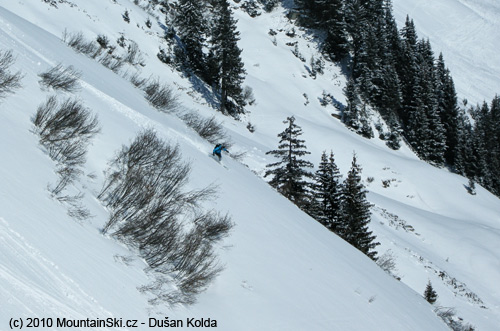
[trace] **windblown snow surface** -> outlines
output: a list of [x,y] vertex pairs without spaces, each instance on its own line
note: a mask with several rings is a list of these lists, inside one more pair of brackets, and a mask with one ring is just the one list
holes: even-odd
[[[12,50],[17,60],[10,70],[23,72],[22,88],[0,101],[0,331],[32,318],[61,319],[109,319],[138,320],[139,329],[149,329],[149,319],[180,319],[186,329],[190,318],[215,321],[220,330],[438,330],[447,328],[421,296],[429,279],[439,296],[436,306],[453,308],[458,316],[478,330],[497,330],[500,323],[500,200],[479,186],[475,197],[466,192],[467,179],[422,162],[405,146],[394,152],[377,139],[367,140],[347,130],[334,116],[335,108],[331,104],[324,107],[318,103],[324,91],[342,104],[345,81],[338,67],[327,63],[324,74],[313,79],[308,72],[309,59],[318,52],[312,35],[296,27],[293,38],[286,34],[294,28],[284,14],[291,1],[283,1],[283,6],[252,19],[233,3],[241,37],[242,55],[248,75],[244,83],[253,89],[256,101],[239,122],[220,115],[211,106],[210,94],[195,91],[193,83],[159,61],[156,55],[163,42],[163,21],[128,0],[76,1],[57,1],[57,8],[42,1],[4,0],[0,1],[0,50]],[[230,213],[235,224],[230,236],[217,246],[217,252],[225,269],[193,306],[150,305],[151,296],[138,290],[153,281],[143,260],[121,243],[99,232],[110,215],[96,197],[104,182],[104,173],[113,154],[145,128],[153,128],[160,137],[180,147],[184,159],[193,167],[188,188],[197,189],[217,184],[218,197],[206,206]],[[379,256],[389,251],[393,256],[400,282],[380,269],[375,263],[313,220],[273,190],[263,179],[265,165],[274,161],[266,152],[277,147],[277,134],[284,129],[283,119],[294,114],[304,133],[310,161],[318,165],[321,152],[332,150],[343,175],[348,172],[354,151],[361,165],[369,201],[373,204],[371,229],[377,235]],[[415,21],[420,37],[429,37],[436,53],[442,51],[457,85],[459,96],[473,102],[489,101],[500,90],[499,39],[500,5],[492,0],[394,0],[394,12],[401,25],[408,13]],[[90,146],[84,174],[69,190],[86,194],[82,202],[90,211],[93,217],[79,222],[67,215],[67,206],[52,198],[46,186],[56,183],[55,164],[39,144],[30,120],[39,105],[50,95],[77,97],[98,116],[101,130]],[[149,105],[141,92],[122,76],[138,69],[126,66],[117,74],[70,48],[61,41],[64,32],[83,32],[90,40],[103,33],[113,43],[122,35],[138,44],[144,60],[141,76],[157,75],[176,90],[182,110],[190,109],[205,117],[214,115],[223,123],[233,142],[231,153],[247,153],[239,162],[224,154],[223,166],[206,156],[213,148],[173,114],[160,113]],[[80,90],[72,94],[40,88],[38,75],[59,63],[73,66],[82,73]],[[292,54],[294,41],[306,63]],[[128,25],[121,16],[128,9],[131,21]],[[151,30],[144,25],[149,16],[154,21]],[[245,129],[249,121],[255,126],[254,134]],[[383,180],[388,180],[391,186],[383,188]],[[270,28],[277,32],[276,37],[268,34]]]

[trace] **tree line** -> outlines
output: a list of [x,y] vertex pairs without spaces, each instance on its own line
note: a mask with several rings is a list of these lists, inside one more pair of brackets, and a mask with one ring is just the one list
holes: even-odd
[[295,0],[299,24],[321,31],[325,35],[321,47],[324,55],[334,61],[341,62],[345,67],[348,81],[344,91],[347,103],[342,112],[342,121],[353,130],[368,138],[375,137],[367,109],[374,109],[380,114],[388,128],[385,132],[380,125],[376,125],[380,138],[385,140],[389,148],[398,149],[403,139],[421,159],[437,166],[444,166],[479,183],[496,195],[500,195],[499,151],[500,147],[499,126],[499,99],[496,95],[491,103],[466,109],[466,99],[463,106],[459,105],[453,79],[445,63],[443,54],[435,56],[429,40],[418,38],[414,21],[407,16],[404,26],[398,30],[392,11],[392,0]]

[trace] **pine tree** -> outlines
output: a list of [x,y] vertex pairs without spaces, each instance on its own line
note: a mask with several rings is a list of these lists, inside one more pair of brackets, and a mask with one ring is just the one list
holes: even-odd
[[340,61],[348,55],[348,44],[346,30],[346,24],[344,18],[343,1],[339,0],[316,0],[321,10],[319,14],[320,28],[326,31],[326,36],[323,48],[333,61]]
[[444,165],[444,155],[446,148],[446,138],[445,129],[441,121],[438,106],[436,77],[434,63],[434,57],[429,40],[422,40],[417,44],[418,54],[417,61],[419,68],[419,79],[420,87],[418,91],[420,92],[419,98],[422,103],[424,114],[427,120],[428,127],[422,138],[421,142],[423,146],[424,152],[421,156],[423,159],[429,161],[438,166]]
[[417,76],[418,72],[417,59],[417,36],[413,20],[410,20],[408,16],[406,19],[405,26],[400,32],[402,37],[401,46],[401,54],[397,65],[398,71],[398,76],[401,81],[402,97],[403,95],[402,106],[400,109],[400,116],[406,131],[406,127],[410,113],[418,107],[418,101],[416,100]]
[[436,292],[434,290],[430,281],[431,280],[429,280],[426,286],[426,288],[424,292],[424,297],[430,304],[434,304],[436,301],[438,296]]
[[361,168],[357,163],[356,155],[354,153],[351,168],[344,182],[343,187],[342,220],[339,227],[339,235],[352,245],[375,261],[377,252],[373,249],[381,243],[375,242],[376,236],[368,229],[368,225],[371,220],[371,214],[370,209],[371,205],[366,198],[366,191],[361,180]]
[[295,117],[292,116],[287,118],[283,123],[288,124],[287,128],[277,136],[281,139],[277,150],[273,150],[266,153],[275,156],[281,161],[265,166],[270,169],[266,171],[264,177],[271,176],[270,185],[277,189],[281,194],[293,202],[301,208],[306,206],[308,198],[308,189],[309,184],[305,178],[312,178],[312,174],[305,169],[314,167],[312,163],[300,157],[311,153],[306,150],[305,141],[298,138],[302,135],[302,130],[295,122]]
[[[242,93],[242,85],[245,75],[244,65],[241,58],[241,54],[242,50],[238,47],[239,33],[236,29],[236,25],[237,21],[232,17],[232,13],[227,0],[219,0],[215,8],[215,25],[212,34],[212,40],[213,64],[211,64],[216,66],[218,74],[216,78],[218,79],[217,83],[220,90],[221,98],[221,112],[225,113],[228,111],[233,114],[236,112],[241,112],[241,107],[245,105]],[[230,105],[229,99],[232,99],[240,109],[228,109]]]
[[456,156],[455,154],[459,137],[459,127],[461,119],[459,117],[459,111],[456,93],[453,80],[448,69],[445,67],[443,55],[440,53],[436,66],[437,86],[438,111],[445,130],[446,140],[446,149],[444,154],[445,160],[449,165],[454,165]]
[[312,187],[312,201],[311,206],[309,209],[309,214],[319,222],[332,231],[337,233],[338,232],[337,228],[341,217],[341,212],[342,184],[340,180],[342,176],[335,162],[333,151],[328,158],[326,152],[322,152],[321,159],[318,169],[315,174],[314,179],[314,183]]
[[189,67],[197,74],[202,74],[205,66],[203,48],[206,41],[205,33],[207,32],[207,23],[204,17],[204,2],[197,0],[179,0],[178,6],[178,10],[175,23],[178,28],[178,34],[184,46],[184,50],[186,54]]
[[489,130],[490,136],[488,140],[489,160],[490,171],[492,175],[492,188],[489,190],[498,196],[500,195],[500,98],[497,94],[492,101],[490,105],[490,128]]
[[373,138],[373,131],[368,121],[367,117],[366,108],[366,104],[361,99],[358,93],[358,89],[355,81],[352,78],[348,81],[343,93],[346,95],[347,103],[347,107],[343,110],[342,119],[343,123],[347,126],[353,129],[353,130],[367,138]]
[[461,175],[465,176],[469,176],[472,172],[470,170],[471,166],[470,162],[470,158],[472,149],[472,137],[473,133],[471,124],[468,119],[464,109],[459,109],[457,119],[457,142],[452,153],[454,157],[453,166],[454,171]]

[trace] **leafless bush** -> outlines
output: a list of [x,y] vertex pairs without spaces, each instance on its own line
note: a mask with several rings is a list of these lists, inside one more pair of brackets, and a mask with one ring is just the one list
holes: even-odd
[[61,62],[54,67],[44,73],[38,74],[41,79],[39,83],[44,86],[48,88],[50,87],[57,90],[63,90],[69,92],[73,92],[77,91],[80,87],[78,81],[81,76],[81,72],[77,71],[71,65],[65,68],[64,68]]
[[124,61],[132,65],[136,65],[138,64],[142,66],[146,65],[145,64],[144,61],[145,61],[143,56],[136,42],[132,41],[131,40],[128,46],[126,57],[125,55],[124,60]]
[[21,80],[23,76],[20,71],[13,73],[12,74],[9,70],[11,66],[15,61],[13,56],[12,51],[0,51],[0,99],[4,98],[7,95],[13,93],[17,89],[21,87]]
[[32,118],[32,121],[35,126],[35,131],[39,136],[41,145],[46,148],[50,157],[58,163],[56,171],[59,176],[59,180],[54,187],[49,187],[50,192],[57,197],[59,201],[69,204],[68,214],[76,219],[81,220],[90,217],[90,213],[80,202],[83,196],[79,194],[75,196],[61,195],[65,188],[83,174],[81,167],[85,161],[89,140],[99,132],[97,117],[91,114],[89,110],[82,105],[80,101],[69,98],[61,103],[57,101],[56,97],[50,96],[47,101],[39,106],[36,113]]
[[124,63],[123,59],[110,53],[106,53],[105,55],[101,57],[98,61],[104,66],[114,72],[117,72],[123,67]]
[[178,284],[179,288],[184,296],[188,297],[193,297],[205,290],[206,288],[223,269],[219,264],[216,256],[211,245],[205,241],[201,233],[194,230],[183,239],[187,242],[183,244],[183,255],[179,263],[176,267]]
[[187,125],[195,130],[200,136],[208,141],[213,144],[222,143],[228,148],[230,147],[230,143],[227,135],[222,125],[222,123],[216,120],[215,116],[208,118],[204,118],[192,111],[188,111],[181,116],[183,120]]
[[246,127],[251,133],[254,133],[255,131],[256,130],[254,125],[250,122],[249,121]]
[[243,99],[245,102],[245,104],[247,104],[251,106],[255,104],[256,101],[253,93],[253,89],[249,86],[245,86],[243,90]]
[[85,54],[94,58],[101,53],[101,47],[93,41],[87,41],[82,32],[74,33],[69,33],[69,34],[65,32],[63,39],[71,47],[78,52]]
[[32,118],[36,131],[40,138],[40,142],[47,150],[50,157],[59,163],[57,172],[60,179],[54,188],[51,188],[51,192],[56,195],[60,194],[68,184],[72,183],[81,173],[80,166],[85,162],[85,158],[89,141],[93,136],[99,132],[97,117],[93,116],[88,109],[83,106],[79,101],[72,99],[67,99],[60,104],[57,100],[55,96],[50,96],[47,101],[39,106],[36,113]]
[[156,108],[161,111],[166,111],[164,112],[172,111],[176,109],[178,105],[178,99],[176,95],[174,95],[173,90],[168,86],[160,82],[158,78],[149,80],[143,89],[146,94],[146,99]]
[[86,145],[91,138],[100,131],[97,118],[78,100],[69,98],[59,104],[55,96],[50,96],[46,102],[39,106],[35,115],[32,120],[40,137],[40,142],[48,149],[49,154],[52,158],[65,164],[80,164],[85,155]]
[[58,196],[57,199],[58,201],[63,202],[69,204],[68,215],[80,221],[86,220],[92,216],[89,211],[81,202],[84,196],[82,192],[74,196],[67,195],[63,196]]
[[464,322],[462,318],[456,316],[456,310],[453,308],[440,306],[434,310],[437,315],[454,331],[473,331],[476,329],[470,324]]
[[[113,160],[107,174],[107,180],[98,197],[111,211],[110,218],[103,228],[104,234],[113,230],[113,235],[129,245],[138,249],[150,267],[161,277],[171,275],[179,289],[178,295],[170,291],[165,292],[159,283],[143,288],[152,292],[159,298],[192,302],[196,294],[204,290],[209,283],[221,271],[212,247],[213,243],[227,234],[232,225],[230,218],[213,212],[203,213],[200,208],[200,203],[215,194],[213,187],[195,191],[187,191],[183,189],[188,179],[190,168],[186,163],[182,162],[179,148],[163,141],[150,129],[139,134],[130,146],[124,146]],[[191,220],[194,226],[186,233],[184,223]]]
[[[49,191],[54,195],[57,196],[61,194],[62,192],[68,185],[73,183],[83,172],[78,168],[74,165],[61,164],[56,171],[59,176],[59,180],[54,187],[49,187]],[[71,199],[67,196],[60,197],[60,195],[57,200],[70,203],[74,199]]]
[[396,268],[395,258],[393,253],[390,249],[382,255],[377,259],[376,264],[383,270],[389,274],[395,276]]
[[226,237],[233,226],[231,219],[227,214],[223,216],[218,213],[214,212],[210,212],[208,213],[204,213],[196,216],[194,220],[195,225],[197,230],[201,233],[204,238],[210,241],[216,241]]
[[132,74],[129,79],[132,84],[138,88],[142,89],[151,81],[151,77],[147,78],[142,78],[138,72],[137,72],[133,74]]
[[99,44],[101,48],[106,49],[109,47],[109,40],[107,36],[105,35],[99,34],[96,39],[97,43]]

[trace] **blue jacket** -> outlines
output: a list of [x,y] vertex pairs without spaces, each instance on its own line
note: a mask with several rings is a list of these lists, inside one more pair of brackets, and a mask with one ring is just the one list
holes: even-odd
[[224,151],[228,152],[228,151],[223,145],[219,144],[217,145],[216,145],[213,151],[213,155],[214,154],[220,155],[222,151]]

